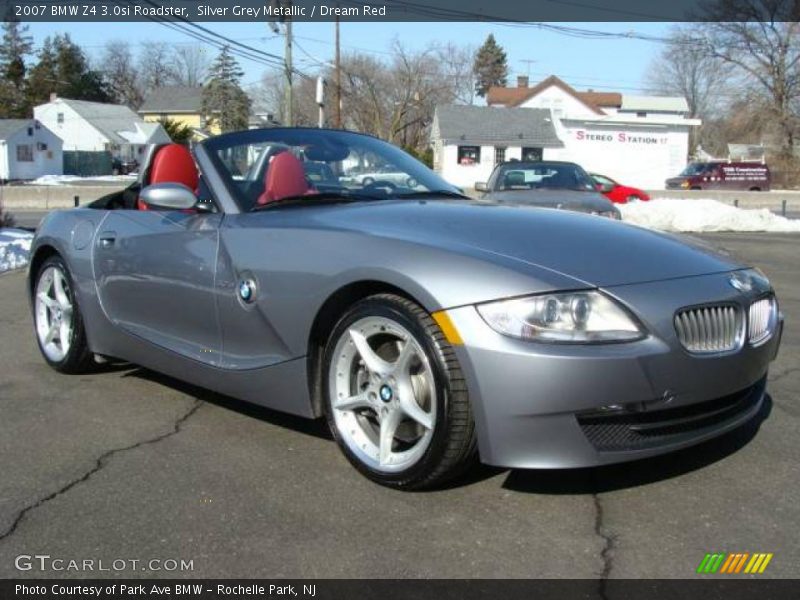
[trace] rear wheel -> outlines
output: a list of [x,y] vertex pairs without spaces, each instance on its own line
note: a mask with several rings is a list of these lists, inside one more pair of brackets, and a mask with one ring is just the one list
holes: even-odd
[[453,350],[430,315],[415,303],[396,295],[380,294],[358,302],[342,318],[334,329],[324,353],[323,371],[326,415],[331,431],[344,454],[359,471],[374,481],[386,486],[407,489],[418,489],[435,486],[460,473],[475,455],[475,432],[465,382]]
[[37,340],[41,353],[48,364],[56,370],[66,373],[77,373],[89,370],[93,365],[92,355],[88,348],[82,318],[70,274],[62,258],[56,255],[45,260],[38,271],[34,292],[34,321]]
[[626,203],[630,204],[633,203],[640,202],[641,198],[635,195],[631,195],[626,198]]

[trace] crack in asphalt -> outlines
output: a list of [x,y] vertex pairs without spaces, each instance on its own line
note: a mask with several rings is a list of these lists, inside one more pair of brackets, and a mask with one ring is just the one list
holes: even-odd
[[158,443],[180,432],[183,425],[199,408],[204,403],[200,399],[195,399],[190,408],[184,414],[174,421],[172,430],[166,432],[155,437],[140,441],[130,445],[106,451],[95,460],[94,466],[81,476],[70,481],[59,489],[27,506],[18,512],[8,529],[0,534],[0,542],[11,536],[17,529],[19,525],[29,513],[91,478],[96,473],[103,469],[114,455],[136,449],[143,446]]
[[794,367],[782,372],[768,378],[768,385],[773,384],[796,372],[800,372],[800,367]]
[[608,600],[607,591],[607,582],[613,567],[613,554],[616,540],[616,536],[610,533],[607,529],[604,523],[604,513],[602,504],[598,493],[592,494],[595,511],[595,519],[594,528],[595,534],[603,540],[603,547],[600,554],[603,564],[603,568],[599,576],[598,593],[602,600]]

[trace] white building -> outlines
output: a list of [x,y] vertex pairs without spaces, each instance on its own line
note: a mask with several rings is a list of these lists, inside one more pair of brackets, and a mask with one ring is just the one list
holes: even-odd
[[553,159],[563,146],[556,132],[556,126],[549,109],[515,108],[501,110],[476,106],[443,105],[436,108],[432,125],[431,138],[434,151],[434,169],[450,183],[465,188],[473,187],[476,181],[486,182],[497,163],[514,159],[521,160]]
[[113,157],[125,160],[136,159],[141,163],[144,157],[145,147],[149,144],[171,142],[170,138],[160,124],[146,122],[127,106],[111,104],[59,98],[52,94],[50,102],[34,107],[34,116],[61,138],[64,144],[64,151],[110,152]]
[[[689,131],[691,127],[700,125],[700,120],[688,118],[689,110],[685,98],[671,97],[640,96],[605,92],[578,92],[555,76],[550,77],[530,88],[526,77],[519,77],[517,87],[490,88],[486,101],[492,109],[485,109],[485,119],[489,121],[500,120],[490,110],[501,112],[514,108],[545,109],[551,113],[557,137],[561,143],[561,148],[544,149],[542,158],[576,162],[588,171],[603,174],[628,185],[648,189],[663,189],[665,179],[679,173],[685,166],[688,156]],[[446,163],[440,172],[448,179],[453,170]],[[487,164],[475,172],[483,180]],[[437,140],[433,137],[434,149]]]
[[62,175],[63,169],[62,140],[36,119],[2,119],[0,123],[0,181],[35,179],[43,175]]

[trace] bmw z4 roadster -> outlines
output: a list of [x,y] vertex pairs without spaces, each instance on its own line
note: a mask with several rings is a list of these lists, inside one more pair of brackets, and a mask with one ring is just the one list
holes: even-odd
[[[36,337],[45,361],[62,373],[82,372],[104,357],[130,362],[241,399],[309,418],[324,417],[344,455],[362,474],[383,485],[407,489],[430,488],[457,474],[475,460],[510,468],[569,468],[616,463],[673,451],[724,434],[758,415],[764,401],[767,370],[778,349],[783,322],[772,286],[762,273],[702,246],[605,218],[553,209],[493,204],[471,200],[401,150],[372,137],[351,132],[295,128],[276,128],[232,133],[208,139],[189,150],[176,144],[152,148],[136,184],[85,207],[51,213],[40,227],[32,247],[29,281]],[[364,181],[351,173],[388,171],[405,173],[405,177]]]

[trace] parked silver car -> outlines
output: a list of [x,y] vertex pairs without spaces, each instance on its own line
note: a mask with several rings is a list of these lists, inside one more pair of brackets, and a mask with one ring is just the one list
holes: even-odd
[[476,182],[475,190],[482,193],[482,199],[489,201],[575,211],[617,219],[621,218],[620,212],[610,200],[597,191],[594,181],[580,166],[574,163],[557,161],[509,161],[497,165],[487,182]]
[[[403,151],[370,136],[341,131],[277,128],[227,134],[205,140],[192,150],[172,144],[154,149],[136,185],[86,207],[50,213],[33,241],[29,277],[35,336],[47,364],[69,374],[89,369],[97,356],[128,361],[241,399],[309,418],[324,417],[345,456],[366,476],[389,487],[416,489],[437,485],[463,470],[476,457],[489,464],[517,468],[561,468],[608,464],[661,454],[718,436],[755,417],[763,406],[768,365],[778,349],[783,324],[774,292],[763,273],[703,248],[623,223],[572,212],[472,202]],[[365,155],[380,156],[415,180],[414,190],[401,184],[352,187],[334,180]],[[310,183],[305,163],[326,164],[333,175]]]

